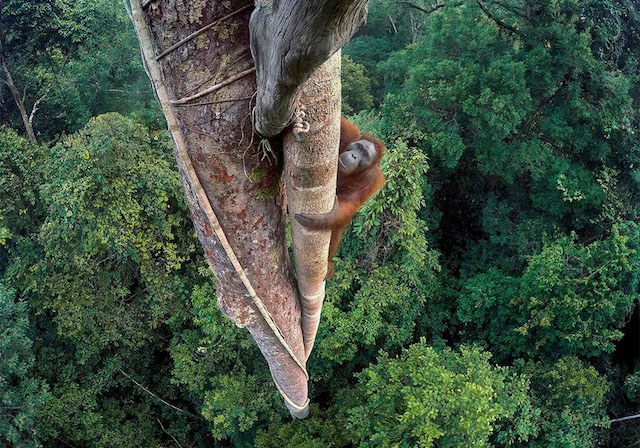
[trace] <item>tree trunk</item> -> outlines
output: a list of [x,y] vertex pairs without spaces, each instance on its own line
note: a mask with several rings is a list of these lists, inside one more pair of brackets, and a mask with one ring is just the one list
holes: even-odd
[[[295,109],[302,103],[306,108],[305,126],[309,132],[287,133],[284,140],[285,155],[287,162],[286,181],[291,217],[300,212],[321,213],[330,211],[334,203],[340,126],[340,49],[366,20],[368,0],[256,0],[256,8],[252,14],[250,23],[251,49],[257,72],[257,97],[253,117],[256,131],[262,135],[271,136],[278,134],[291,123]],[[325,293],[325,281],[330,233],[306,230],[292,218],[291,222],[297,277],[303,308],[302,322],[306,356],[310,354],[314,343]]]
[[302,305],[302,325],[306,355],[308,357],[313,347],[320,318],[322,304],[325,294],[325,279],[327,271],[327,261],[331,231],[311,231],[300,225],[294,218],[296,213],[308,213],[312,214],[329,212],[334,204],[336,193],[337,163],[340,137],[341,93],[340,73],[341,61],[340,50],[314,73],[301,89],[300,104],[305,106],[306,115],[303,119],[309,124],[309,131],[305,133],[288,132],[284,138],[285,152],[285,174],[288,204],[294,247],[294,259]]
[[[143,14],[140,0],[125,0],[130,2],[131,12],[148,70],[169,125],[176,149],[179,168],[197,234],[216,277],[218,302],[224,313],[239,326],[249,330],[267,361],[274,379],[294,417],[303,418],[308,414],[307,377],[304,369],[305,355],[301,325],[301,309],[292,269],[285,246],[284,199],[280,186],[282,155],[277,153],[277,160],[259,148],[258,139],[254,138],[250,118],[251,100],[255,87],[249,44],[248,25],[252,2],[248,0],[231,0],[223,2],[186,2],[174,0],[151,2]],[[247,74],[205,96],[193,95],[243,72]],[[222,244],[212,211],[216,214],[228,242],[227,248]],[[181,43],[157,62],[155,55]],[[178,105],[170,102],[190,96],[195,98]],[[278,332],[268,323],[269,314],[277,326]],[[247,280],[255,289],[255,296],[250,295]],[[267,318],[260,308],[260,302],[268,309]],[[243,266],[246,277],[239,275],[238,266]],[[234,263],[229,248],[236,254],[238,263]],[[200,34],[202,28],[224,17]]]

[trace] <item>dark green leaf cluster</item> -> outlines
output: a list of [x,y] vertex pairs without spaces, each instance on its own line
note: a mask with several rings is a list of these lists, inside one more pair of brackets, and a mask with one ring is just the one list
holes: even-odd
[[0,284],[0,360],[0,427],[0,442],[6,442],[16,447],[35,448],[41,446],[37,437],[36,420],[35,415],[42,400],[46,395],[46,389],[33,373],[35,359],[31,335],[32,331],[29,320],[28,305],[22,301],[16,301],[15,292]]

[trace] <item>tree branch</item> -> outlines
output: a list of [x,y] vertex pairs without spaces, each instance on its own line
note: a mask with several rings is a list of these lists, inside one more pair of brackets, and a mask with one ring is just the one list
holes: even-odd
[[492,4],[493,3],[499,6],[517,16],[531,21],[531,17],[523,11],[515,7],[510,5],[503,1],[499,0],[492,0]]
[[387,14],[388,17],[393,28],[394,32],[394,34],[397,34],[398,31],[394,21],[390,14]]
[[505,29],[519,36],[520,31],[512,26],[507,24],[500,19],[494,16],[486,7],[481,0],[476,0],[476,2],[480,8],[485,14],[489,18],[493,21],[500,27]]
[[129,375],[122,370],[123,369],[118,369],[123,375],[129,379],[136,385],[148,394],[154,397],[166,405],[179,412],[184,413],[191,414],[191,413],[169,403],[155,394],[145,387],[139,383]]
[[415,9],[424,13],[429,14],[430,14],[446,6],[446,4],[438,4],[428,9],[407,1],[403,1],[399,3],[406,7]]
[[29,117],[29,122],[32,127],[33,125],[33,121],[35,114],[39,108],[40,103],[47,97],[49,92],[50,92],[52,86],[51,83],[43,95],[37,100],[35,102],[33,105],[32,110]]
[[157,418],[156,419],[160,426],[163,432],[171,437],[172,439],[179,448],[183,448],[182,446],[175,437],[171,434],[167,432],[164,426],[161,421]]
[[302,85],[320,65],[325,62],[350,39],[353,34],[366,20],[368,0],[272,0],[267,3],[259,2],[252,14],[250,21],[250,33],[251,51],[257,70],[257,96],[254,117],[254,125],[257,132],[266,137],[275,136],[290,124]]
[[3,8],[3,1],[0,0],[0,64],[5,74],[5,78],[3,80],[11,92],[24,124],[29,140],[36,142],[36,137],[26,112],[26,110],[23,99],[13,80],[8,64],[8,57],[6,49],[7,48],[6,35],[4,31],[4,25],[2,12]]
[[611,420],[610,419],[610,423],[616,423],[631,420],[640,419],[640,414],[634,414],[636,415],[632,415],[625,417],[619,418]]

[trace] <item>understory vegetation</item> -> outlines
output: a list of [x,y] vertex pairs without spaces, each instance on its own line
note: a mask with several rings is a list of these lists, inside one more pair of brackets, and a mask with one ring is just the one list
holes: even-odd
[[368,22],[343,50],[343,114],[389,145],[382,166],[388,185],[356,215],[338,253],[335,278],[329,284],[316,346],[309,362],[311,418],[291,421],[252,337],[223,317],[215,302],[215,283],[194,232],[165,125],[140,61],[137,40],[118,0],[47,1],[6,0],[0,4],[9,68],[29,110],[38,102],[32,123],[37,141],[29,140],[10,89],[0,85],[0,447],[256,447],[260,448],[443,447],[626,448],[640,444],[640,421],[610,422],[640,412],[640,313],[638,304],[640,265],[640,6],[639,0],[549,0],[371,1]]

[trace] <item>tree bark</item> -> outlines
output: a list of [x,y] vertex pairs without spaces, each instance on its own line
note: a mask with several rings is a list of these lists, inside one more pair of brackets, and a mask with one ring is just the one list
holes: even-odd
[[340,73],[341,61],[340,50],[316,71],[302,87],[300,103],[305,106],[306,115],[303,119],[309,124],[309,131],[305,133],[288,132],[284,138],[285,156],[285,175],[288,205],[292,230],[294,259],[298,283],[302,304],[302,327],[307,358],[312,351],[320,319],[321,309],[325,294],[325,279],[327,271],[327,261],[331,231],[311,231],[300,225],[294,218],[296,213],[308,213],[312,214],[329,212],[333,207],[336,195],[337,164],[340,137],[341,93]]
[[[149,73],[167,119],[177,153],[178,165],[197,234],[216,277],[218,303],[224,313],[239,326],[249,330],[267,361],[270,370],[294,417],[303,418],[308,414],[307,372],[295,361],[306,359],[301,328],[301,309],[293,273],[285,245],[284,197],[280,185],[282,158],[265,157],[253,135],[250,118],[251,97],[256,88],[253,72],[197,100],[180,105],[171,102],[193,95],[251,68],[248,26],[251,2],[247,0],[216,2],[167,0],[150,4],[144,14],[139,0],[128,0]],[[203,195],[219,220],[220,226],[255,292],[272,317],[293,355],[287,349],[264,317],[221,241],[203,202]],[[242,12],[234,15],[190,39],[156,62],[155,56],[207,25],[242,8]]]
[[254,123],[257,133],[267,137],[275,136],[290,124],[301,87],[314,71],[346,43],[357,29],[366,22],[368,0],[256,0],[256,8],[251,17],[250,27],[251,33],[251,49],[257,72],[257,97],[254,118]]

